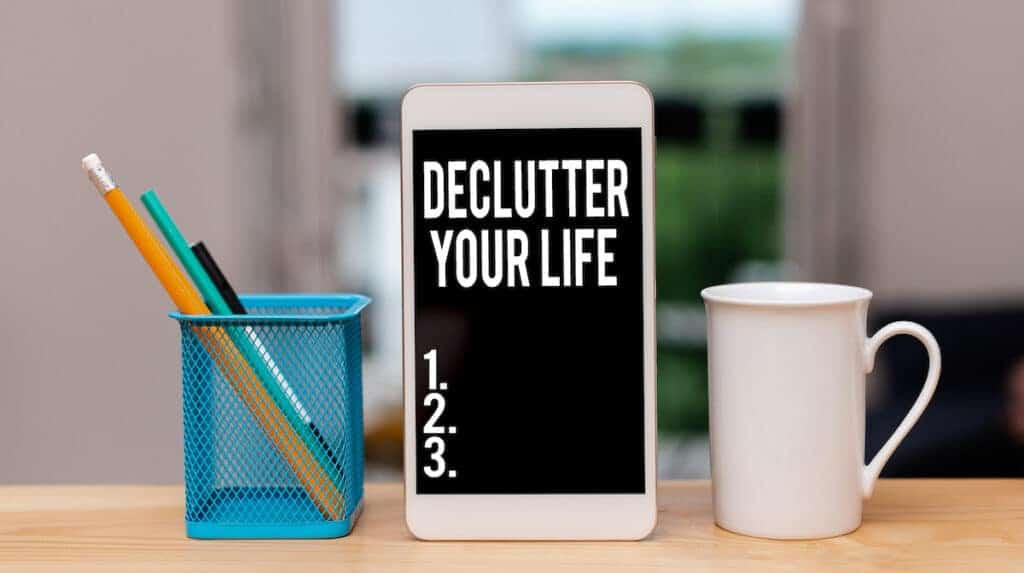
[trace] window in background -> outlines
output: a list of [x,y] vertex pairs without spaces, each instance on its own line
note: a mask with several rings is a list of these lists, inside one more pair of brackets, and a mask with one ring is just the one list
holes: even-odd
[[345,209],[339,228],[338,269],[345,285],[366,291],[376,299],[367,322],[369,355],[365,366],[369,456],[399,466],[401,445],[401,351],[399,107],[403,91],[416,82],[633,79],[647,84],[655,94],[658,146],[656,207],[659,351],[658,370],[659,429],[662,435],[659,470],[663,477],[707,476],[707,389],[703,308],[698,294],[702,286],[739,279],[767,279],[781,276],[781,112],[797,9],[796,0],[732,0],[709,3],[523,0],[519,2],[461,0],[424,4],[409,0],[381,3],[370,0],[339,1],[335,42],[337,94],[345,119],[338,168]]

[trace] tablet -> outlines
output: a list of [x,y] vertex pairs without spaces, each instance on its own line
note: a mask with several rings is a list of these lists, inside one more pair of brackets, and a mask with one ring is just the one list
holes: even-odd
[[656,517],[655,486],[654,190],[653,101],[647,88],[634,82],[430,85],[415,86],[403,97],[402,112],[403,352],[406,519],[412,533],[422,539],[640,539],[652,530]]

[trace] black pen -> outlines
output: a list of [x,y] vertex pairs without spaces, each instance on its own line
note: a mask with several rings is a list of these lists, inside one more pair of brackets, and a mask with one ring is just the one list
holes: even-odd
[[192,244],[190,248],[222,297],[230,309],[232,313],[240,315],[248,314],[236,293],[220,268],[202,241],[199,241]]

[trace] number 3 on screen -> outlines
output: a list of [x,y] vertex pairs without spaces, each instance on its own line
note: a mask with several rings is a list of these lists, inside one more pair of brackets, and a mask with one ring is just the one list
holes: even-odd
[[423,469],[426,475],[431,478],[437,478],[443,476],[445,469],[445,461],[443,457],[445,449],[445,444],[442,437],[436,436],[430,436],[425,442],[425,447],[429,450],[437,448],[431,455],[431,460],[435,463],[434,468],[426,464]]

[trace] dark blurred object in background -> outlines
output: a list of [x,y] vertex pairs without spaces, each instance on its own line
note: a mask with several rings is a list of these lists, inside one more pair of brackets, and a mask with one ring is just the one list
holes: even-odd
[[400,100],[386,99],[360,99],[347,103],[340,115],[343,119],[342,138],[359,147],[375,147],[387,144],[397,145],[400,135],[400,118],[399,114]]
[[[942,350],[942,373],[936,393],[921,418],[883,470],[883,477],[1003,477],[1024,475],[1024,445],[1012,433],[1008,398],[1015,373],[1019,380],[1024,351],[1024,340],[1019,336],[1024,320],[1024,308],[1008,306],[979,309],[928,311],[895,308],[876,314],[873,322],[876,327],[894,320],[909,320],[920,323],[933,332]],[[902,336],[888,341],[879,352],[876,372],[887,381],[886,394],[878,407],[869,409],[866,446],[868,460],[877,451],[903,418],[920,391],[927,369],[927,355],[913,338]]]
[[655,100],[655,134],[660,144],[700,145],[705,143],[706,131],[706,114],[704,109],[696,100],[680,98],[665,97]]
[[770,146],[777,146],[781,144],[782,129],[781,112],[778,98],[760,98],[741,102],[738,107],[738,127],[737,140],[743,144]]

